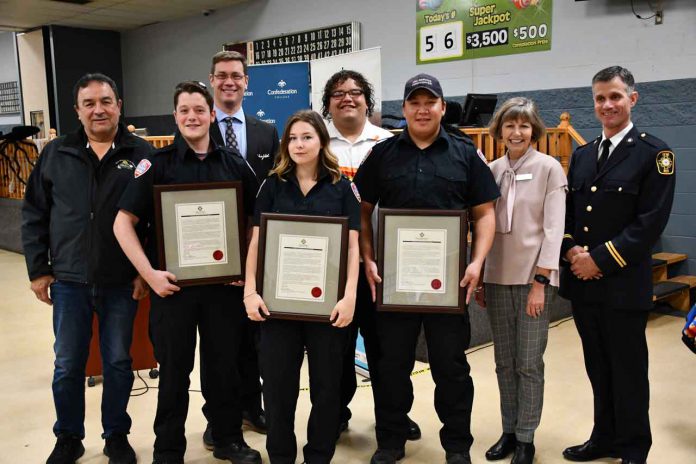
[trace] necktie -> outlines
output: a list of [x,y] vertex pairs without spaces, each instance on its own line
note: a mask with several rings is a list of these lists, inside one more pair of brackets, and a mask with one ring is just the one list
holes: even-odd
[[597,172],[600,172],[603,166],[606,162],[609,156],[609,148],[611,145],[610,139],[605,139],[602,143],[600,155],[597,161]]
[[239,151],[236,135],[233,129],[233,117],[227,117],[222,120],[226,123],[225,140],[225,145]]

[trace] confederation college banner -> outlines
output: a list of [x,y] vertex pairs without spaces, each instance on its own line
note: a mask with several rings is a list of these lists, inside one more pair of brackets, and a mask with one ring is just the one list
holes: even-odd
[[259,119],[275,125],[280,137],[283,132],[285,123],[289,116],[301,109],[309,109],[310,103],[309,62],[286,63],[248,66],[249,84],[244,99],[244,109]]
[[459,60],[551,50],[551,38],[552,0],[416,0],[416,16],[417,38],[416,51],[418,64]]

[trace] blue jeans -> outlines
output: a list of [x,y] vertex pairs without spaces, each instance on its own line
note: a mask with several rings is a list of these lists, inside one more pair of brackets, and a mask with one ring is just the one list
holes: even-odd
[[92,333],[93,311],[97,314],[99,322],[100,349],[103,365],[102,424],[105,438],[115,433],[129,433],[131,420],[126,411],[134,378],[131,368],[130,350],[134,320],[137,310],[137,301],[132,299],[133,288],[131,284],[119,285],[97,285],[60,281],[55,281],[50,287],[53,304],[53,323],[55,338],[54,348],[56,359],[52,386],[57,418],[53,430],[56,435],[69,434],[84,438],[85,398],[85,370]]

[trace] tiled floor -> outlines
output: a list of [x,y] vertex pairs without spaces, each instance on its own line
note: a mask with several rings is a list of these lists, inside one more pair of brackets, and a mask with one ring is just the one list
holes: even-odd
[[[50,387],[52,372],[52,336],[50,308],[36,300],[29,290],[22,256],[0,250],[0,393],[0,463],[44,463],[54,444],[51,428],[55,418]],[[649,459],[650,464],[696,463],[696,417],[693,400],[696,396],[696,358],[679,342],[682,318],[659,316],[651,319],[647,330],[650,349],[651,411],[654,444]],[[560,453],[564,447],[583,442],[589,435],[592,423],[591,390],[584,371],[580,342],[572,320],[552,328],[546,355],[546,399],[543,417],[535,442],[537,450],[536,463],[564,463]],[[469,355],[476,391],[472,423],[475,440],[471,455],[475,463],[485,463],[484,452],[498,437],[501,431],[492,347],[487,347]],[[439,422],[433,410],[433,382],[425,364],[418,364],[413,379],[416,399],[410,416],[422,426],[423,439],[408,444],[403,464],[445,462],[438,438]],[[375,447],[373,407],[369,383],[362,383],[352,404],[353,416],[349,430],[339,441],[334,463],[367,463]],[[131,398],[129,409],[134,422],[130,439],[142,463],[150,463],[153,438],[152,428],[157,390],[152,389],[143,395]],[[108,459],[103,456],[99,413],[101,385],[87,389],[86,452],[80,463],[106,463]],[[203,448],[201,440],[204,422],[200,409],[202,402],[200,393],[191,393],[190,411],[187,427],[188,450],[185,461],[192,463],[221,463]],[[300,450],[303,443],[310,400],[307,391],[301,391],[297,415],[297,436]],[[267,462],[263,436],[247,430],[244,437],[251,446],[260,450]],[[197,366],[192,377],[191,389],[199,389]],[[140,374],[151,387],[157,385],[143,370]],[[135,389],[143,383],[136,378]],[[303,385],[307,384],[305,371]]]

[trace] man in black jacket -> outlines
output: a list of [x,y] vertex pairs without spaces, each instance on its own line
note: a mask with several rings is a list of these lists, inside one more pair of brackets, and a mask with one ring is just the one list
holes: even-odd
[[148,143],[129,133],[119,122],[121,103],[114,81],[103,74],[87,74],[78,80],[74,88],[75,109],[82,125],[76,132],[57,138],[45,147],[28,181],[23,210],[22,238],[31,287],[39,300],[53,306],[53,324],[56,341],[54,347],[56,358],[53,382],[53,392],[57,418],[53,431],[59,439],[46,464],[73,464],[83,453],[85,402],[84,385],[85,369],[92,332],[93,312],[99,319],[100,345],[103,362],[104,385],[102,401],[103,438],[107,441],[103,452],[110,458],[109,463],[136,463],[136,456],[126,437],[132,421],[126,411],[133,380],[130,349],[137,300],[146,295],[146,287],[118,245],[112,231],[118,201],[139,161],[152,150]]
[[571,301],[574,319],[582,342],[586,369],[594,395],[594,426],[588,442],[565,449],[563,455],[567,460],[585,462],[607,457],[621,457],[624,464],[645,464],[652,442],[649,414],[648,350],[645,333],[649,310],[653,308],[652,291],[651,251],[669,220],[675,189],[675,156],[665,142],[636,128],[631,121],[631,112],[638,99],[633,75],[623,67],[613,66],[597,72],[592,81],[595,115],[602,125],[602,134],[593,141],[575,150],[569,167],[565,233],[560,255],[566,259],[561,274],[560,295]]
[[[216,116],[210,127],[210,137],[217,145],[226,147],[239,153],[253,170],[259,182],[263,182],[273,167],[279,144],[279,138],[276,127],[258,119],[244,111],[242,107],[244,95],[248,85],[247,63],[244,56],[235,51],[221,51],[213,56],[209,78],[212,89]],[[239,355],[239,372],[241,379],[241,405],[243,412],[244,424],[261,434],[266,432],[265,416],[262,407],[262,399],[257,350],[258,325],[245,319],[244,323],[246,327],[242,334],[243,338]],[[212,433],[209,423],[202,439],[209,450],[213,448]],[[203,411],[206,418],[210,417],[208,405],[203,405]],[[201,364],[201,375],[203,378],[206,365]]]

